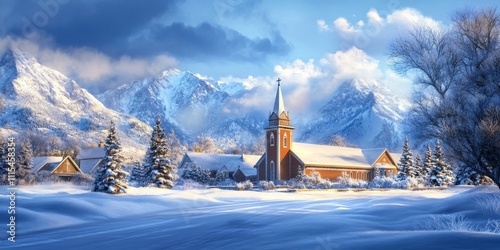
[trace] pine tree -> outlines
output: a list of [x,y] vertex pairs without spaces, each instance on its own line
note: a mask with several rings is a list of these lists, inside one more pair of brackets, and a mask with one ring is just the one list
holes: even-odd
[[128,173],[122,169],[123,165],[122,166],[123,157],[121,154],[122,149],[119,141],[116,135],[116,129],[115,125],[112,121],[109,131],[109,134],[106,140],[105,145],[106,154],[104,157],[104,161],[97,171],[95,175],[95,179],[93,191],[96,192],[104,192],[114,194],[125,193],[127,188],[127,181]]
[[206,184],[210,183],[211,178],[210,174],[210,170],[206,169],[203,169],[195,164],[191,164],[185,171],[182,176],[183,179],[190,179],[202,184]]
[[399,180],[404,180],[410,177],[410,178],[414,178],[418,175],[415,169],[413,159],[413,154],[410,147],[408,137],[406,137],[405,143],[403,147],[403,153],[400,159],[400,163],[398,164],[399,168],[398,169],[398,173],[396,177]]
[[432,168],[434,160],[432,149],[429,143],[427,149],[425,156],[424,163],[422,170],[423,175],[421,176],[426,180],[428,180],[429,176],[429,173]]
[[143,166],[140,162],[136,162],[133,167],[132,171],[130,175],[130,182],[135,184],[137,186],[144,186],[147,181],[146,178],[146,174],[145,170]]
[[434,162],[429,174],[429,184],[432,186],[447,186],[452,185],[454,181],[453,178],[453,173],[450,168],[451,168],[445,161],[441,146],[439,140],[436,141],[434,156]]
[[295,179],[299,182],[303,182],[304,178],[306,177],[305,172],[301,166],[299,164],[298,169],[298,173]]
[[487,185],[492,183],[491,179],[485,176],[480,174],[472,168],[471,167],[462,165],[457,170],[455,180],[455,185]]
[[146,170],[147,182],[161,188],[173,188],[176,177],[176,166],[172,164],[168,157],[169,148],[166,137],[164,131],[161,127],[161,121],[158,115],[151,139],[151,144],[148,150],[144,165]]
[[423,165],[422,160],[419,154],[417,154],[415,158],[415,170],[417,174],[417,177],[422,179],[424,176],[424,169]]
[[18,156],[17,163],[18,167],[16,173],[16,179],[19,185],[26,185],[34,183],[35,177],[31,172],[34,166],[32,154],[32,148],[30,140],[28,139],[21,144],[21,148]]
[[226,180],[226,172],[224,171],[219,171],[216,173],[215,180],[217,182],[222,182]]

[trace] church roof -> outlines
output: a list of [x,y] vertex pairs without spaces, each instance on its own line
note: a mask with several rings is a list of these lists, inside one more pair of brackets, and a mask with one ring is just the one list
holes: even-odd
[[371,167],[383,153],[386,150],[382,148],[370,149],[366,149],[321,145],[301,143],[294,143],[292,151],[305,165],[314,166],[323,166],[351,167],[371,169]]
[[274,105],[273,112],[274,113],[279,116],[279,115],[285,111],[285,108],[282,93],[280,85],[280,79],[278,79],[278,86],[275,101]]

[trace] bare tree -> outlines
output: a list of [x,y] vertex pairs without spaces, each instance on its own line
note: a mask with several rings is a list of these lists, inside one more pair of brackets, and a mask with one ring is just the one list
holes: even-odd
[[471,167],[479,173],[489,177],[500,187],[500,17],[494,9],[478,10],[467,9],[456,13],[452,20],[453,24],[447,31],[442,28],[417,26],[406,34],[396,39],[388,49],[395,69],[402,74],[410,72],[418,74],[415,83],[422,86],[414,98],[415,105],[410,114],[411,130],[416,138],[425,139],[438,138],[444,142],[451,156],[457,161]]

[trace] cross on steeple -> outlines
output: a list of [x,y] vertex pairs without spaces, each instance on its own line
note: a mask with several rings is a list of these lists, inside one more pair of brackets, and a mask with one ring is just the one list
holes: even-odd
[[278,86],[280,86],[281,79],[279,77],[277,80]]

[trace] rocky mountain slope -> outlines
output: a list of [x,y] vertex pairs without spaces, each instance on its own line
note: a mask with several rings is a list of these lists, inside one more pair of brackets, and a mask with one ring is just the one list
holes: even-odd
[[345,82],[339,86],[329,101],[319,109],[309,123],[299,139],[303,141],[319,143],[328,143],[332,135],[339,135],[343,137],[348,141],[360,147],[387,147],[391,149],[399,150],[405,137],[402,133],[402,122],[406,112],[409,107],[409,103],[397,97],[388,90],[382,83],[375,81],[370,81],[353,80]]
[[65,143],[75,143],[82,147],[94,146],[101,140],[105,139],[107,135],[107,129],[112,121],[118,124],[119,134],[122,139],[122,144],[127,152],[135,154],[144,149],[151,132],[151,127],[145,123],[129,115],[123,114],[107,108],[91,94],[72,80],[55,70],[44,66],[37,62],[35,58],[24,52],[14,48],[6,50],[0,60],[0,126],[4,133],[16,135],[27,133],[49,137],[54,136],[60,138]]

